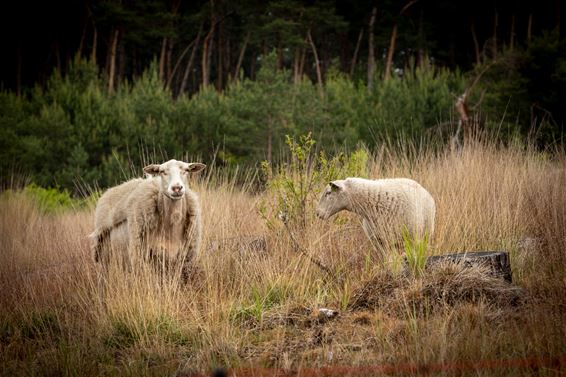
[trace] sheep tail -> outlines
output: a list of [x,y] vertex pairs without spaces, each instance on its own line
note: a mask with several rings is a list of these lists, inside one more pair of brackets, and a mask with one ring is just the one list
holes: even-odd
[[100,231],[96,230],[88,236],[91,242],[91,249],[93,256],[95,262],[101,262],[102,258],[103,245],[106,238],[109,236],[110,230]]

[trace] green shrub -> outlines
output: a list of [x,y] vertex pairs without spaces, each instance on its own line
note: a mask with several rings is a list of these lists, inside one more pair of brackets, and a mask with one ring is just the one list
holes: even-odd
[[[324,95],[320,95],[316,84],[306,79],[293,82],[289,71],[277,69],[277,55],[272,53],[262,57],[256,80],[245,79],[232,81],[221,93],[210,86],[189,97],[184,95],[175,100],[159,79],[158,68],[155,63],[140,77],[131,83],[124,83],[109,94],[96,66],[86,60],[76,59],[64,77],[54,73],[45,88],[36,88],[23,98],[4,91],[0,94],[0,179],[6,182],[14,172],[24,172],[34,183],[43,187],[60,187],[76,194],[77,183],[104,188],[141,174],[141,168],[148,162],[201,157],[205,162],[215,158],[223,165],[254,164],[265,159],[271,163],[270,169],[277,171],[277,161],[290,149],[284,135],[296,138],[310,133],[317,142],[316,147],[334,156],[342,151],[371,150],[384,141],[420,139],[427,135],[447,134],[453,122],[453,109],[456,96],[461,94],[475,76],[436,67],[406,67],[404,77],[394,77],[387,81],[376,80],[371,91],[361,82],[356,82],[335,70],[329,70],[325,78]],[[562,46],[549,36],[548,40],[533,42],[514,71],[506,68],[515,60],[505,57],[488,71],[473,96],[486,91],[482,105],[485,127],[503,130],[503,137],[515,137],[530,131],[530,120],[523,117],[529,83],[516,80],[525,69],[539,73],[542,56],[562,54]],[[545,127],[553,127],[548,116],[540,122],[540,131],[549,137]],[[308,164],[320,165],[319,156],[313,148]],[[554,87],[563,84],[556,73],[551,77]],[[505,122],[499,122],[506,108],[508,112]],[[561,73],[561,66],[552,66],[553,72]],[[480,98],[470,98],[470,104],[475,104]],[[518,119],[518,107],[523,109]]]
[[54,188],[43,188],[34,184],[30,184],[24,188],[23,193],[32,199],[42,213],[57,213],[67,209],[76,208],[79,203],[71,197],[70,193],[66,189],[61,190]]
[[286,135],[286,143],[288,148],[289,160],[274,168],[266,160],[262,164],[262,171],[268,193],[266,200],[260,204],[260,212],[269,226],[273,227],[276,218],[282,219],[292,226],[304,228],[315,212],[314,210],[321,191],[326,184],[335,179],[342,179],[349,176],[368,177],[367,166],[369,155],[365,149],[359,149],[350,154],[340,153],[330,160],[322,150],[317,153],[315,147],[316,142],[310,134],[300,136],[297,140]]
[[89,209],[93,209],[102,192],[94,191],[88,196],[78,198],[74,198],[68,190],[56,188],[44,188],[34,184],[30,184],[21,190],[16,190],[10,189],[3,191],[0,195],[0,199],[8,199],[15,196],[19,199],[14,200],[29,200],[43,214],[57,214],[68,210]]

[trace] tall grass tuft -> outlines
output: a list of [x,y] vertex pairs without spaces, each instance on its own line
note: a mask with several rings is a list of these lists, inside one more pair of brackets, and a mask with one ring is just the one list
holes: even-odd
[[421,239],[411,236],[405,226],[402,232],[403,244],[403,248],[409,269],[414,276],[421,276],[424,272],[428,254],[429,235],[428,233]]

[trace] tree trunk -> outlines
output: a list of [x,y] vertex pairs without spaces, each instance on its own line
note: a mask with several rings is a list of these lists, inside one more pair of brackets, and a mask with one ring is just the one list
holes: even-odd
[[235,80],[239,80],[240,72],[240,70],[242,66],[245,54],[246,49],[250,38],[250,32],[248,31],[245,38],[239,53],[238,59],[234,73],[234,76]]
[[324,91],[323,87],[321,70],[320,63],[317,52],[316,47],[313,41],[310,29],[309,29],[307,33],[307,38],[312,49],[313,54],[315,61],[315,65],[317,77],[317,81],[319,93],[321,99],[324,98]]
[[214,35],[213,33],[213,38],[211,38],[208,47],[207,66],[208,68],[208,82],[210,85],[212,57],[212,56],[214,49],[214,44],[215,42]]
[[[467,104],[467,99],[481,78],[493,64],[493,62],[484,66],[481,71],[476,76],[470,86],[465,89],[463,94],[458,97],[455,104],[455,108],[459,115],[458,127],[455,134],[452,138],[452,147],[460,147],[460,141],[459,137],[462,130],[464,131],[465,136],[469,136],[472,131],[472,126],[477,128],[477,121],[473,120],[473,117],[470,117],[469,110]],[[476,105],[477,107],[481,102],[481,97]]]
[[279,42],[277,49],[277,69],[281,70],[283,67],[283,48],[282,50],[281,42]]
[[169,82],[172,74],[172,55],[174,47],[174,42],[171,38],[169,40],[166,57],[165,72],[166,81]]
[[222,88],[223,84],[223,51],[224,47],[223,34],[224,33],[223,26],[223,22],[221,21],[218,26],[218,39],[217,58],[216,81],[216,87],[219,92]]
[[19,98],[21,95],[21,90],[22,64],[22,56],[21,47],[18,43],[18,45],[16,53],[16,65],[17,63],[16,70],[16,93]]
[[54,52],[56,63],[56,71],[60,74],[61,74],[62,68],[61,55],[60,51],[59,42],[57,38],[54,43]]
[[210,74],[210,55],[212,40],[208,37],[212,35],[209,33],[205,39],[203,43],[202,60],[202,66],[201,70],[202,76],[202,88],[209,86]]
[[298,75],[299,73],[299,79],[303,77],[305,63],[306,57],[306,48],[302,47],[304,48],[301,48],[301,54],[299,66],[299,70]]
[[97,30],[96,26],[93,26],[93,37],[92,48],[90,56],[91,61],[95,63],[96,63],[97,47]]
[[533,15],[531,14],[530,13],[528,18],[527,35],[527,41],[530,42],[531,40],[532,25],[533,19]]
[[214,3],[215,2],[211,1],[212,12],[211,17],[211,24],[210,29],[205,38],[203,44],[202,59],[201,63],[202,79],[202,88],[208,87],[210,75],[209,69],[210,71],[210,54],[212,39],[214,34],[215,28],[215,24]]
[[88,25],[88,16],[85,22],[77,51],[77,55],[80,57],[82,56],[82,52],[84,47],[84,44],[86,37]]
[[476,22],[472,21],[471,26],[471,30],[474,46],[476,60],[476,64],[479,65],[481,64],[481,54],[478,41],[476,32],[475,27],[475,23]]
[[[202,32],[202,23],[197,35],[193,43],[192,51],[185,69],[182,80],[181,85],[178,92],[178,95],[183,94],[187,86],[189,75],[191,71],[193,63],[200,40]],[[186,47],[187,52],[190,45]]]
[[119,42],[117,52],[118,50],[117,59],[117,65],[118,67],[115,82],[119,82],[118,83],[122,82],[125,72],[126,55],[124,39],[123,36],[124,32],[122,32],[122,37]]
[[456,110],[459,115],[458,125],[455,134],[452,139],[452,148],[459,149],[461,148],[460,139],[460,135],[463,131],[466,137],[469,136],[469,132],[470,126],[469,127],[470,120],[468,107],[466,101],[468,92],[466,91],[461,95],[457,99],[455,105]]
[[427,258],[426,267],[429,268],[439,263],[444,262],[462,263],[467,267],[481,265],[489,267],[490,271],[494,276],[499,277],[511,283],[512,281],[512,271],[508,252],[502,251],[485,251],[481,252],[471,252],[431,256]]
[[[166,77],[166,82],[169,82],[171,80],[172,72],[172,63],[173,59],[172,57],[174,48],[175,40],[172,36],[168,40],[168,45],[166,57],[165,71]],[[182,0],[173,0],[171,4],[172,25],[174,28],[176,22]]]
[[131,57],[132,61],[131,65],[132,67],[131,69],[133,77],[134,76],[136,76],[138,71],[138,61],[137,52],[134,48],[131,53]]
[[108,79],[108,92],[111,93],[113,92],[115,85],[116,60],[116,54],[119,36],[119,29],[114,29],[112,33],[110,44],[109,56]]
[[392,30],[386,61],[384,76],[384,80],[386,81],[390,78],[393,62],[393,58],[396,45],[397,32],[398,28],[397,23],[395,23]]
[[297,47],[295,50],[295,57],[293,60],[293,84],[297,85],[300,81],[299,70],[299,66],[301,63],[301,49]]
[[224,25],[224,21],[221,21],[218,26],[218,48],[215,50],[218,51],[217,57],[216,70],[216,89],[222,90],[224,83],[224,63],[226,52],[226,39]]
[[493,48],[492,52],[493,56],[493,60],[497,58],[497,37],[498,17],[498,13],[499,12],[495,11],[494,19],[493,32]]
[[[384,75],[384,80],[387,81],[390,77],[393,64],[393,58],[396,46],[396,42],[398,30],[398,25],[395,19],[391,35],[389,47],[386,61],[386,65]],[[419,0],[411,0],[406,3],[399,13],[399,16],[402,16],[411,6]]]
[[267,152],[266,150],[267,156],[267,160],[270,166],[272,163],[272,153],[273,133],[272,119],[273,118],[269,117],[267,123],[268,127],[267,134]]
[[231,53],[232,49],[231,48],[230,42],[230,38],[225,37],[224,52],[223,56],[224,56],[223,64],[224,70],[224,74],[226,83],[228,83],[231,79],[231,73],[230,71],[232,66]]
[[188,51],[189,49],[193,48],[193,52],[191,55],[191,60],[193,59],[193,55],[196,48],[195,43],[197,46],[200,40],[200,36],[202,31],[202,23],[196,38],[184,49],[179,57],[176,62],[169,76],[167,84],[167,87],[170,87],[172,80],[175,75],[180,64],[182,60]]
[[511,17],[511,23],[510,42],[510,51],[513,51],[514,47],[515,33],[515,16],[514,13]]
[[367,72],[368,76],[367,79],[367,83],[368,91],[372,91],[373,87],[373,83],[375,74],[375,64],[374,41],[374,28],[377,12],[377,8],[373,7],[368,27],[368,63]]
[[417,63],[416,65],[420,67],[424,67],[426,65],[425,58],[425,40],[423,20],[424,18],[424,13],[422,9],[421,10],[419,15],[418,34],[418,48]]
[[350,66],[350,70],[349,74],[350,78],[352,77],[354,73],[358,55],[361,44],[363,37],[363,28],[362,28],[359,33],[356,45],[351,62]]
[[556,29],[559,37],[562,35],[560,34],[561,28],[561,0],[555,0],[555,9],[556,25]]
[[255,76],[256,66],[257,56],[255,52],[253,53],[252,54],[252,58],[250,64],[250,76],[251,80],[255,80]]
[[159,77],[162,82],[165,82],[165,67],[166,51],[168,42],[168,38],[164,36],[162,40],[161,49],[159,63]]

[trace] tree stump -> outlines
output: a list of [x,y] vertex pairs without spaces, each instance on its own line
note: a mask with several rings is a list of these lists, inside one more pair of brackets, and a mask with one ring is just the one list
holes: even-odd
[[493,275],[502,278],[510,283],[512,282],[512,273],[510,261],[508,252],[503,251],[481,251],[477,252],[471,252],[448,254],[428,257],[426,263],[426,268],[442,262],[447,262],[462,263],[466,266],[481,265],[488,266]]

